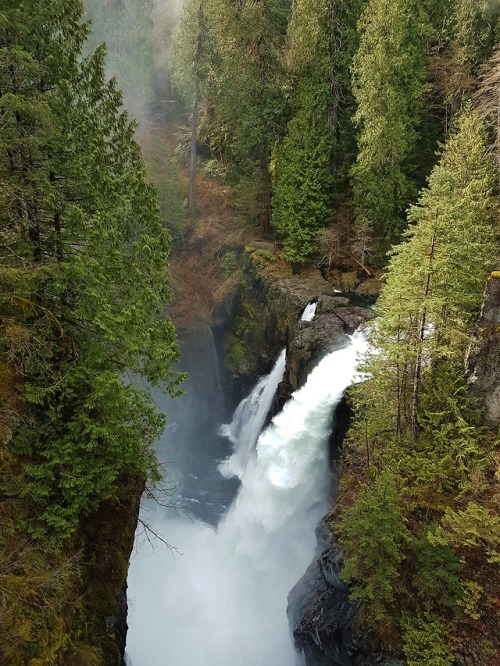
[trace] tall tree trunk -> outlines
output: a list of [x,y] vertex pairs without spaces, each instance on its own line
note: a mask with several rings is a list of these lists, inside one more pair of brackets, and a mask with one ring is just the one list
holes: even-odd
[[260,217],[261,229],[263,237],[270,237],[271,233],[271,180],[268,157],[267,154],[261,158],[260,165],[260,171],[261,183],[259,197]]
[[195,87],[195,91],[192,114],[191,143],[189,179],[189,209],[192,215],[196,212],[196,166],[197,144],[198,111],[199,101],[199,85],[196,79]]
[[[427,307],[424,305],[419,327],[417,341],[417,357],[415,362],[412,397],[411,426],[412,441],[415,443],[417,439],[419,431],[418,414],[419,393],[421,380],[422,368],[422,348],[427,320]],[[435,231],[432,236],[429,260],[429,264],[424,291],[424,302],[428,296],[430,289],[431,272],[435,245]]]

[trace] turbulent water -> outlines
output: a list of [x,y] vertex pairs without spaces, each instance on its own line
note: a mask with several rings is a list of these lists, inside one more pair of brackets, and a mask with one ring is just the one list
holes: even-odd
[[215,528],[185,513],[157,508],[148,518],[154,529],[164,535],[178,550],[177,554],[159,546],[152,555],[150,544],[138,542],[138,549],[132,561],[129,582],[130,625],[127,652],[133,666],[293,666],[299,662],[291,641],[286,615],[287,595],[314,556],[316,524],[326,510],[328,487],[327,443],[334,405],[354,378],[357,352],[365,346],[362,336],[355,333],[349,346],[326,356],[309,376],[306,385],[296,393],[260,436],[254,449],[257,433],[265,418],[263,401],[270,401],[268,387],[279,382],[280,360],[273,371],[236,410],[233,423],[225,429],[234,446],[233,455],[221,465],[226,474],[238,474],[241,486],[231,506]]
[[224,477],[236,476],[241,479],[251,456],[254,452],[256,443],[261,432],[268,414],[279,383],[283,377],[286,360],[286,350],[283,349],[271,373],[267,376],[260,380],[248,397],[241,401],[234,414],[231,424],[222,426],[221,433],[228,438],[234,447],[234,453],[220,464],[219,468]]

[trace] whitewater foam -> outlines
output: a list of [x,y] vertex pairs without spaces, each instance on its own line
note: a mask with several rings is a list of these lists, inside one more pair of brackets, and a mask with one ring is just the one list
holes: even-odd
[[[327,509],[328,485],[327,445],[333,409],[344,391],[355,379],[356,354],[365,348],[364,336],[355,333],[348,347],[327,355],[311,373],[304,387],[297,391],[258,439],[255,455],[247,456],[245,468],[241,470],[241,489],[217,529],[183,515],[158,511],[149,518],[156,530],[166,535],[183,555],[174,557],[165,547],[151,555],[147,547],[140,547],[132,562],[129,580],[130,626],[127,650],[135,666],[281,666],[291,666],[297,663],[286,616],[287,595],[315,554],[315,526]],[[236,442],[234,455],[248,446],[248,441]]]

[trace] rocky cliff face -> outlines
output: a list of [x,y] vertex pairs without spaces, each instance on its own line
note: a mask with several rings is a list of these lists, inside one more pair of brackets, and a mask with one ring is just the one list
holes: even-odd
[[326,522],[318,529],[318,543],[320,551],[303,576],[290,592],[287,613],[297,649],[303,653],[306,664],[317,666],[351,666],[359,647],[354,637],[353,626],[355,615],[348,598],[348,589],[339,576],[342,558],[337,545],[328,538]]
[[[345,344],[346,337],[371,316],[371,311],[364,306],[374,301],[373,293],[378,283],[377,279],[371,279],[369,288],[355,273],[334,271],[331,279],[326,279],[317,271],[291,277],[276,276],[269,268],[270,261],[257,252],[246,252],[243,263],[242,279],[215,309],[212,324],[219,347],[220,357],[227,359],[225,384],[240,397],[248,391],[258,375],[267,373],[283,347],[287,348],[287,363],[284,380],[279,391],[280,405],[298,388],[303,385],[308,374],[325,353]],[[311,322],[300,321],[301,314],[309,302],[318,302],[316,315]]]
[[[126,585],[129,558],[132,551],[141,495],[144,489],[144,479],[139,478],[124,479],[120,497],[115,500],[104,502],[95,513],[88,517],[78,534],[78,546],[81,553],[81,611],[82,625],[79,629],[78,639],[85,639],[89,644],[98,648],[102,655],[102,664],[109,666],[118,666],[123,664],[127,630],[127,608]],[[96,663],[81,656],[81,660],[67,662],[73,664]]]
[[356,623],[356,610],[349,601],[349,589],[340,577],[343,562],[342,553],[337,543],[328,535],[328,516],[318,530],[318,554],[301,578],[289,594],[287,611],[296,649],[303,654],[303,661],[306,666],[404,666],[404,662],[388,657],[377,650],[376,646],[370,642],[370,636],[359,632]]

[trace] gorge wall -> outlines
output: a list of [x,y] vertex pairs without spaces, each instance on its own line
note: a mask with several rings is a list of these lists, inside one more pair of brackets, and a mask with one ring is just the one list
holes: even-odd
[[[242,258],[242,278],[214,309],[212,327],[219,351],[219,357],[224,359],[223,381],[230,392],[242,396],[252,385],[256,376],[267,373],[283,346],[287,351],[287,364],[283,383],[279,390],[280,405],[297,389],[303,385],[308,374],[325,353],[343,345],[347,336],[370,317],[369,305],[373,303],[380,287],[379,277],[368,277],[349,269],[328,271],[325,277],[316,269],[310,268],[299,275],[290,276],[276,270],[275,259],[271,253],[247,248]],[[311,323],[300,321],[300,316],[309,302],[318,302],[316,314]]]

